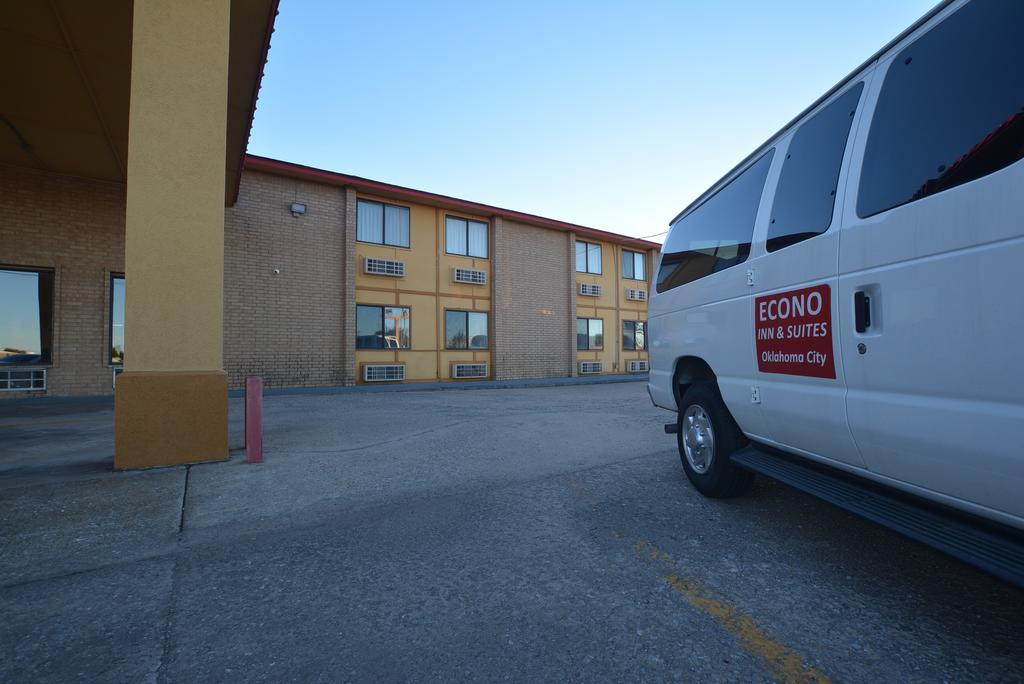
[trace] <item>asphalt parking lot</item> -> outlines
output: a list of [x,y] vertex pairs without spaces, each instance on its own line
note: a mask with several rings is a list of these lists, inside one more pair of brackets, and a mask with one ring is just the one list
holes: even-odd
[[[132,473],[111,473],[102,465],[109,445],[110,410],[99,404],[29,416],[8,412],[0,418],[0,519],[0,681],[329,681],[404,680],[623,681],[1024,681],[1024,594],[969,567],[791,490],[762,481],[746,499],[704,500],[689,486],[680,468],[673,438],[660,429],[672,414],[652,408],[641,383],[525,389],[277,396],[266,398],[266,464],[246,465],[237,454],[230,462]],[[66,473],[31,469],[32,460],[50,451],[66,455]]]

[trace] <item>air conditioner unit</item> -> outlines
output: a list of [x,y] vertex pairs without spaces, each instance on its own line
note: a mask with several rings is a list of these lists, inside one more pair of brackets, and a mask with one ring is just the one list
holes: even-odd
[[10,370],[0,370],[0,391],[45,391],[47,383],[47,369],[30,369],[26,370],[18,369],[12,369]]
[[584,361],[579,363],[579,374],[592,374],[601,373],[603,370],[603,363],[600,361]]
[[628,288],[626,296],[627,300],[638,301],[647,301],[648,298],[647,293],[645,290],[634,288]]
[[390,382],[401,381],[405,379],[405,364],[368,364],[363,366],[363,378],[365,382]]
[[581,295],[599,297],[603,294],[603,289],[601,285],[597,284],[583,283],[579,283],[579,294]]
[[475,285],[487,285],[487,272],[483,270],[457,267],[453,269],[453,282]]
[[451,376],[454,379],[487,378],[487,362],[481,363],[452,363]]
[[628,362],[628,373],[640,373],[649,371],[649,362],[646,360],[632,360]]
[[379,275],[395,277],[405,277],[405,265],[404,261],[377,258],[367,257],[364,260],[364,273],[371,275]]

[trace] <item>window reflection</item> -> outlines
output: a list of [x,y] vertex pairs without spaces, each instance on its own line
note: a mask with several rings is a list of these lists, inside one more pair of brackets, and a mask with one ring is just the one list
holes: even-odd
[[645,334],[645,322],[641,321],[623,321],[623,349],[629,351],[642,351],[646,349]]
[[1024,75],[1020,54],[1020,28],[1024,23],[1024,3],[1017,1],[999,2],[975,2],[967,4],[902,51],[890,62],[875,110],[865,150],[857,208],[858,214],[863,218],[944,191],[992,173],[1024,158]]
[[598,350],[603,348],[603,319],[577,318],[577,346],[578,350]]
[[411,348],[410,325],[410,310],[406,307],[394,307],[363,305],[357,305],[356,318],[356,348],[363,349]]
[[446,349],[488,349],[488,314],[481,312],[453,311],[446,311],[445,326]]
[[774,154],[774,149],[766,153],[713,195],[674,224],[667,238],[657,280],[657,292],[663,292],[743,262],[749,255],[755,220],[768,171]]
[[0,364],[46,364],[51,362],[53,298],[53,272],[46,270],[1,269],[0,274]]
[[124,365],[124,331],[125,309],[125,276],[111,276],[111,292],[110,325],[109,337],[110,341],[110,363],[117,365]]

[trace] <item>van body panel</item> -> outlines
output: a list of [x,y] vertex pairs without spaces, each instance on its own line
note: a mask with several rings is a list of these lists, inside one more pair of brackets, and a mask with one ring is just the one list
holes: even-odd
[[[770,437],[774,443],[816,454],[825,458],[858,467],[866,466],[849,429],[846,404],[846,382],[841,357],[841,338],[834,326],[829,335],[836,375],[835,379],[811,377],[801,375],[763,372],[757,367],[755,347],[755,378],[760,390],[762,409]],[[764,209],[766,213],[755,236],[755,258],[749,263],[755,274],[751,290],[754,297],[789,291],[822,284],[829,285],[833,327],[841,314],[837,293],[838,277],[839,240],[850,155],[864,108],[862,92],[851,122],[840,167],[830,225],[824,233],[771,252],[767,251],[767,232],[772,223],[773,203],[781,176],[781,167],[790,156],[790,147],[801,126],[851,90],[852,86],[840,90],[814,110],[777,145],[780,168],[775,172]],[[870,68],[854,81],[867,84],[871,76]],[[752,335],[751,346],[757,343]]]
[[[759,204],[748,258],[741,264],[651,296],[651,394],[657,404],[675,408],[672,384],[676,360],[686,355],[704,359],[717,375],[725,403],[746,435],[769,445],[953,507],[1024,529],[1024,391],[1024,291],[1016,275],[1024,263],[1024,78],[1014,48],[1024,5],[963,0],[940,5],[706,192],[673,221],[673,227],[712,198],[768,150],[776,152]],[[766,329],[758,340],[757,302],[781,301],[777,294],[829,286],[834,374],[791,365],[792,355],[779,353]],[[836,147],[814,147],[811,131],[795,145],[800,129],[859,81],[864,83],[841,161],[831,224],[816,181],[814,159],[835,170]],[[822,149],[822,154],[796,154],[790,182],[784,178],[788,151]],[[777,227],[770,229],[775,195],[788,197]],[[876,140],[871,138],[876,117],[885,122]]]
[[[857,138],[840,243],[839,307],[845,311],[838,325],[844,341],[843,360],[847,372],[849,421],[852,432],[871,471],[939,494],[1024,518],[1024,444],[1024,402],[1020,387],[1024,372],[1020,341],[1024,336],[1024,303],[1017,277],[1024,259],[1024,160],[1018,160],[1000,169],[865,217],[857,214],[869,134]],[[914,68],[910,60],[929,56],[914,44],[918,34],[899,47],[907,52],[889,55],[879,63],[879,77],[869,90],[867,105],[875,116],[889,70]],[[1015,124],[1001,116],[962,149],[950,169],[971,163],[973,155],[986,153],[985,143]],[[870,326],[857,332],[852,304],[859,291],[869,297]],[[930,170],[941,180],[945,166]],[[998,88],[1003,84],[995,80],[984,87]]]
[[[742,428],[759,433],[763,432],[763,423],[758,406],[750,401],[750,382],[753,372],[753,360],[748,347],[753,328],[752,313],[743,264],[652,297],[648,323],[650,340],[649,351],[651,362],[651,392],[657,404],[676,409],[672,384],[678,360],[691,355],[704,360],[715,373],[723,399]],[[737,323],[742,327],[743,333],[737,333]]]

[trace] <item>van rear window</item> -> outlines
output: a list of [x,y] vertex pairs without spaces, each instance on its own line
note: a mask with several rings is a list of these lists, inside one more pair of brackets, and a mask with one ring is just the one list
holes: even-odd
[[1024,20],[1024,3],[1019,0],[999,0],[990,2],[973,1],[953,14],[906,48],[892,61],[879,97],[866,146],[857,207],[858,216],[865,217],[939,193],[1002,169],[1024,157],[1024,71],[1021,60],[1020,35]]
[[666,240],[656,286],[657,292],[663,292],[742,263],[749,255],[755,221],[766,178],[774,153],[772,148],[713,195],[674,224]]
[[787,149],[772,209],[767,238],[767,250],[771,252],[826,232],[831,225],[840,170],[852,123],[864,84],[858,83],[802,124],[796,131]]

